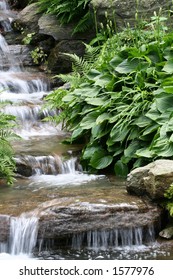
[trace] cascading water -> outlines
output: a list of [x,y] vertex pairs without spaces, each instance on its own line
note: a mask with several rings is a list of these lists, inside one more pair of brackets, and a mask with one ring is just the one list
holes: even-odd
[[19,217],[12,217],[10,223],[10,236],[9,241],[10,245],[9,246],[9,250],[10,254],[15,255],[22,254],[26,254],[30,255],[37,242],[38,224],[38,218],[34,216],[30,217],[26,217],[24,214]]
[[[113,189],[111,191],[111,197],[105,198],[108,192],[108,181],[103,181],[103,186],[100,192],[101,179],[106,178],[103,176],[89,175],[84,173],[76,157],[72,157],[71,150],[67,159],[67,151],[59,153],[55,148],[51,152],[47,152],[53,141],[52,139],[55,134],[55,145],[58,145],[59,140],[56,136],[60,136],[64,135],[60,128],[49,122],[42,122],[42,118],[56,114],[58,111],[50,111],[42,109],[43,97],[49,93],[50,87],[48,80],[44,75],[37,72],[31,73],[26,70],[24,66],[20,55],[16,57],[14,49],[20,54],[21,46],[9,46],[2,34],[11,31],[10,21],[16,16],[10,9],[7,1],[0,0],[0,28],[3,32],[0,36],[0,100],[5,100],[10,101],[10,104],[1,109],[4,113],[14,115],[18,124],[14,131],[25,140],[13,144],[18,147],[19,152],[15,157],[18,168],[29,169],[29,176],[22,177],[21,181],[18,180],[10,194],[9,205],[13,204],[13,194],[18,190],[20,194],[16,204],[12,208],[14,212],[18,207],[20,213],[12,214],[8,217],[5,216],[3,224],[0,221],[0,253],[7,253],[13,255],[25,254],[31,255],[37,241],[38,227],[38,216],[31,212],[29,217],[26,213],[21,215],[19,204],[22,208],[21,204],[31,204],[35,193],[38,200],[37,204],[34,201],[32,210],[40,207],[38,204],[44,202],[51,198],[55,198],[63,203],[57,210],[51,207],[48,213],[58,214],[58,218],[62,209],[62,221],[55,223],[55,231],[58,230],[62,231],[63,223],[67,223],[74,219],[78,219],[82,212],[85,220],[85,212],[81,205],[84,201],[85,207],[89,211],[91,206],[89,202],[89,198],[93,204],[101,205],[101,212],[105,205],[110,203],[110,209],[101,216],[104,217],[106,222],[108,215],[113,203],[120,207],[122,201],[111,202]],[[97,229],[97,222],[91,231],[89,230],[86,223],[81,218],[81,228],[85,226],[85,231],[79,229],[77,233],[71,233],[71,249],[81,251],[85,247],[92,250],[97,251],[103,248],[107,250],[112,246],[116,251],[119,247],[123,248],[127,247],[142,246],[142,243],[153,242],[155,234],[153,225],[147,227],[146,222],[144,226],[132,226],[126,227],[125,222],[123,227],[110,226],[111,229],[104,229],[104,223],[102,231]],[[97,220],[97,208],[89,216]],[[72,207],[68,205],[70,198],[73,200]],[[74,210],[74,217],[67,218]],[[20,195],[23,189],[25,193],[22,199]],[[43,233],[42,238],[43,245],[46,239]],[[37,150],[33,150],[37,142],[38,147]],[[50,222],[48,217],[48,231],[50,230],[49,223]],[[71,231],[76,232],[73,225]],[[23,213],[31,210],[24,209]],[[112,219],[117,215],[111,214]],[[134,206],[133,200],[130,205]],[[95,197],[91,196],[96,192]],[[9,239],[5,239],[8,235]],[[43,145],[44,140],[46,144]],[[3,228],[3,235],[1,232]]]
[[121,228],[106,230],[99,230],[89,231],[85,233],[74,234],[72,238],[72,248],[75,249],[81,249],[84,245],[88,247],[87,248],[96,250],[103,249],[107,249],[110,247],[116,248],[121,247],[127,247],[140,246],[144,244],[145,243],[149,243],[154,241],[155,239],[155,235],[153,225],[149,225],[145,231],[145,235],[144,232],[144,228],[140,227]]
[[22,216],[17,217],[13,217],[9,218],[9,229],[10,227],[9,237],[8,241],[0,242],[0,253],[9,254],[13,256],[18,255],[22,255],[24,254],[31,257],[32,253],[37,241],[38,227],[38,218],[34,215],[30,217],[25,214],[20,215]]

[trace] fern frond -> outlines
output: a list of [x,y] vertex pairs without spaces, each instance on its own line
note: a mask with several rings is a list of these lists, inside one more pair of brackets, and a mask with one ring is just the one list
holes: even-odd
[[85,51],[84,58],[87,62],[92,64],[92,66],[97,59],[99,55],[100,51],[100,47],[95,47],[88,44],[84,43],[85,47]]
[[80,33],[81,31],[81,33],[87,31],[85,30],[90,30],[88,29],[93,27],[93,25],[94,21],[91,13],[90,12],[89,10],[78,22],[74,29],[72,34]]

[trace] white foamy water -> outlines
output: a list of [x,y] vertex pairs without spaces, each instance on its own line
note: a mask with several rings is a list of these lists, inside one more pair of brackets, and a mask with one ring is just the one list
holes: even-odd
[[23,213],[21,216],[17,217],[12,217],[10,218],[9,229],[9,240],[0,243],[0,260],[3,259],[7,260],[10,259],[27,259],[31,257],[32,257],[32,252],[35,246],[36,246],[38,230],[38,219],[34,214],[29,216],[28,217],[27,213]]
[[0,253],[0,260],[27,260],[31,259],[30,260],[32,259],[31,256],[30,256],[26,254],[13,255],[6,253]]
[[28,218],[24,214],[19,217],[12,217],[10,223],[10,246],[9,250],[12,256],[13,255],[26,254],[31,255],[32,251],[36,244],[37,239],[38,227],[38,218],[34,216]]
[[52,187],[58,187],[69,186],[69,187],[81,185],[86,184],[90,182],[99,180],[105,178],[105,176],[103,175],[99,175],[87,174],[81,173],[76,171],[75,173],[64,174],[52,175],[39,175],[34,176],[31,178],[32,182],[28,185],[35,187],[45,187],[43,188]]

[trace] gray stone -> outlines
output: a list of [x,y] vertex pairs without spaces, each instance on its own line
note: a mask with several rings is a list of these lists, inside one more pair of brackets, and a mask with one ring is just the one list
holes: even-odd
[[160,223],[161,214],[162,212],[160,208],[154,205],[149,204],[146,200],[139,208],[136,204],[115,204],[109,205],[89,203],[84,202],[82,203],[75,203],[68,205],[60,206],[60,199],[58,199],[57,202],[54,199],[54,206],[47,207],[46,209],[40,209],[39,232],[39,237],[43,237],[46,239],[54,239],[62,237],[66,235],[97,230],[109,230],[114,229],[133,228],[138,227],[147,228],[150,224],[157,228]]
[[38,9],[38,4],[36,3],[34,3],[27,6],[18,14],[18,19],[13,22],[13,27],[17,30],[22,31],[22,28],[27,28],[32,31],[30,32],[35,32],[38,28],[38,21],[41,15],[41,14]]
[[137,13],[139,18],[147,19],[151,16],[153,15],[154,11],[158,12],[160,8],[161,8],[166,11],[170,9],[172,6],[172,1],[170,0],[139,0],[141,1],[133,0],[122,0],[124,1],[116,0],[92,0],[90,3],[91,10],[95,10],[97,15],[97,18],[99,22],[106,22],[105,13],[106,11],[108,14],[108,18],[115,20],[117,28],[118,27],[122,27],[129,23],[133,25],[135,18],[135,14]]
[[147,195],[152,199],[163,199],[165,191],[168,189],[173,182],[173,160],[156,160],[156,161],[147,165],[143,167],[137,168],[128,174],[127,179],[126,188],[129,193],[133,193],[137,195]]
[[40,34],[44,34],[52,36],[56,41],[67,40],[68,40],[72,39],[72,34],[74,25],[69,24],[71,25],[62,26],[54,15],[49,15],[45,14],[41,16],[38,21],[39,31]]
[[32,52],[33,48],[32,46],[18,45],[11,45],[9,46],[10,52],[11,53],[15,56],[15,59],[21,62],[23,66],[32,66],[33,64],[33,60],[31,54],[31,50]]
[[64,54],[65,53],[77,54],[79,56],[83,56],[85,47],[81,40],[64,40],[57,44],[53,50],[51,52],[48,59],[48,67],[52,72],[61,73],[67,73],[71,71],[72,62],[71,61],[69,57]]
[[10,217],[11,216],[5,215],[0,215],[0,244],[2,241],[2,243],[7,241],[9,229]]
[[172,227],[168,227],[162,230],[159,234],[160,237],[167,239],[172,239],[173,237],[173,225]]
[[32,176],[32,170],[31,166],[28,166],[27,164],[19,162],[16,163],[16,169],[17,167],[16,173],[20,175],[25,177],[29,177]]

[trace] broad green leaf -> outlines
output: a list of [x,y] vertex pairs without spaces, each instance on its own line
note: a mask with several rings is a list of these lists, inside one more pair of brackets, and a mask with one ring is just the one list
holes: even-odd
[[132,141],[128,147],[124,150],[124,156],[127,157],[131,158],[134,157],[134,156],[136,152],[140,147],[140,145],[139,141]]
[[156,149],[154,146],[154,150],[157,155],[157,156],[162,157],[167,157],[171,158],[173,155],[173,143],[168,143],[163,146],[160,146],[160,147]]
[[122,58],[118,55],[117,55],[109,62],[111,66],[115,69],[124,59]]
[[163,79],[161,79],[161,84],[162,88],[164,86],[170,86],[171,85],[172,87],[173,83],[173,77],[171,76],[168,77]]
[[129,59],[125,59],[123,62],[118,65],[115,69],[118,73],[123,74],[127,74],[132,72],[136,70],[138,66],[139,61],[138,59],[134,59],[130,60]]
[[96,120],[98,116],[98,112],[92,112],[88,114],[82,119],[82,120],[80,124],[80,126],[84,129],[91,129],[95,124]]
[[172,113],[170,110],[168,110],[166,111],[161,114],[160,115],[156,120],[157,123],[161,126],[168,122]]
[[169,74],[173,74],[173,59],[171,59],[165,63],[165,65],[162,70]]
[[120,160],[119,161],[118,160],[114,166],[114,169],[115,173],[117,176],[126,177],[129,171],[128,168],[129,167]]
[[159,127],[159,124],[153,122],[152,125],[151,125],[145,128],[147,129],[143,130],[143,134],[142,135],[144,136],[154,132],[155,131],[157,131]]
[[113,82],[113,76],[109,74],[103,74],[99,76],[98,76],[94,79],[95,81],[95,85],[98,86],[102,87],[103,88],[105,87],[112,82]]
[[89,97],[96,97],[99,93],[101,89],[101,88],[97,86],[98,87],[94,86],[96,87],[87,86],[87,87],[75,89],[72,93],[74,95],[78,97],[79,99],[78,95],[79,96],[83,97],[83,100],[86,96],[86,98]]
[[173,95],[164,95],[166,96],[156,98],[155,102],[156,104],[157,109],[162,113],[166,111],[166,110],[171,108],[173,103]]
[[151,125],[151,119],[150,119],[145,116],[141,116],[135,120],[134,123],[136,125],[141,128],[148,126],[150,123]]
[[110,119],[110,114],[108,113],[104,113],[100,115],[96,120],[96,124],[101,124],[102,122],[106,122],[105,121]]
[[65,95],[62,99],[63,102],[69,102],[73,101],[74,97],[73,95],[69,93],[70,94]]
[[103,169],[107,167],[112,163],[113,159],[113,157],[109,155],[106,154],[106,151],[102,150],[95,152],[92,157],[90,161],[90,164],[93,168],[98,169]]
[[163,86],[164,91],[167,93],[173,93],[173,85],[168,85],[170,86]]
[[130,128],[131,130],[130,126],[127,125],[122,127],[117,127],[115,124],[110,133],[110,137],[113,138],[114,142],[120,142],[124,141],[130,132]]
[[127,138],[128,142],[130,140],[138,139],[139,135],[140,131],[139,133],[139,128],[137,127],[132,127]]
[[173,132],[169,139],[169,142],[173,143]]
[[95,125],[93,126],[91,131],[92,135],[92,136],[95,140],[98,139],[99,139],[107,134],[110,130],[111,129],[107,127],[106,123],[102,123],[102,124]]
[[167,122],[163,124],[160,128],[160,136],[161,138],[166,137],[168,129],[168,123]]
[[97,106],[101,106],[105,104],[105,99],[103,98],[87,98],[85,99],[87,103],[87,104]]
[[148,158],[152,158],[153,156],[153,152],[147,147],[139,149],[136,151],[136,156],[141,157]]
[[83,153],[83,159],[90,159],[93,155],[95,152],[99,152],[100,151],[100,147],[98,146],[90,146],[86,148]]
[[95,80],[93,79],[102,73],[97,70],[93,69],[92,68],[86,76],[89,80]]
[[72,141],[76,139],[82,135],[83,131],[83,130],[80,126],[79,128],[74,130],[71,137]]

